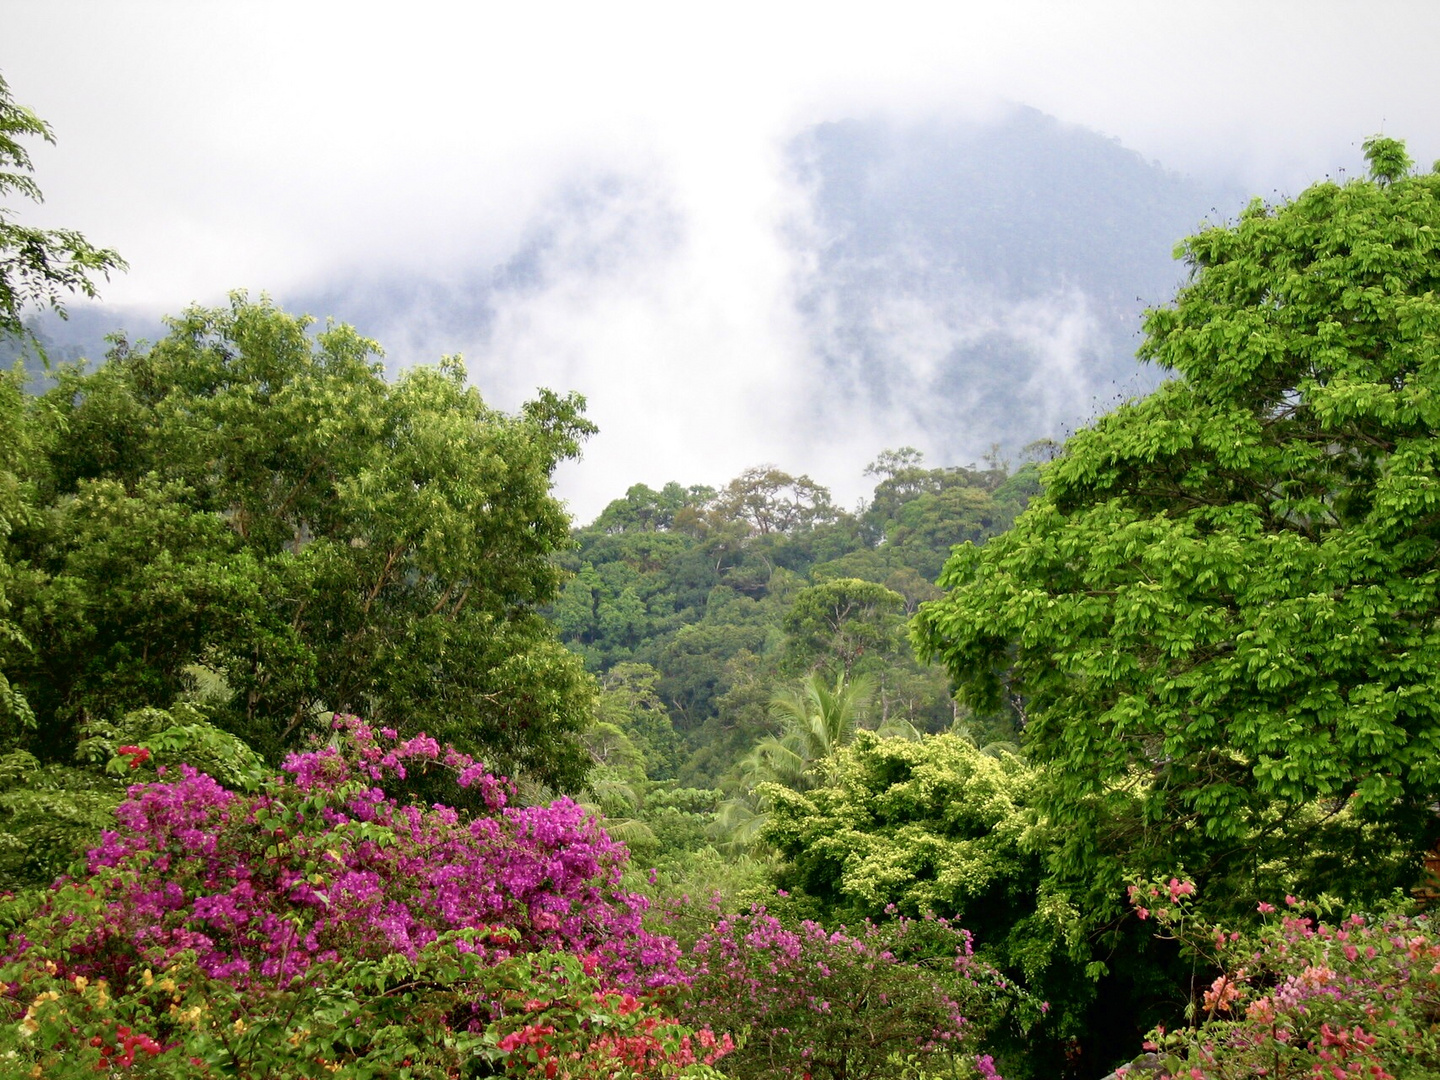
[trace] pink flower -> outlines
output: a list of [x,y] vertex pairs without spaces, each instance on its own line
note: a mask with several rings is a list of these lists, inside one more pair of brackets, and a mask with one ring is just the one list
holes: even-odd
[[[407,762],[435,760],[435,742],[421,735],[388,753],[380,753],[369,730],[357,720],[341,718],[339,745],[290,755],[281,774],[255,795],[232,793],[186,764],[175,782],[134,785],[89,859],[90,874],[112,867],[130,874],[107,895],[90,944],[75,950],[76,974],[90,974],[87,958],[105,939],[129,940],[136,953],[194,951],[201,971],[241,987],[299,973],[336,957],[335,941],[345,941],[347,954],[363,959],[394,951],[413,957],[440,935],[457,929],[479,932],[456,947],[489,963],[538,947],[520,928],[541,930],[546,946],[584,956],[587,974],[601,973],[610,985],[639,991],[684,982],[676,941],[644,929],[645,899],[618,889],[628,853],[574,802],[563,798],[547,806],[505,808],[509,784],[451,750],[443,762],[485,791],[489,812],[464,821],[450,806],[402,806],[369,783],[376,773],[398,776]],[[385,844],[348,829],[357,822],[376,826]],[[144,760],[142,747],[124,747],[129,756]],[[307,806],[302,814],[293,810],[301,793]]]
[[[1207,1010],[1212,1012],[1217,1011],[1228,1012],[1233,1002],[1237,1000],[1241,992],[1237,981],[1226,975],[1221,975],[1215,979],[1209,989],[1204,992],[1203,1002]],[[1243,977],[1243,972],[1239,972],[1236,979]]]

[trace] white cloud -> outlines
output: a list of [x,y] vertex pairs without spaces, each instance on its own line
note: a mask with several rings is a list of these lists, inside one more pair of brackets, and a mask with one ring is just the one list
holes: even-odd
[[[404,358],[463,347],[488,394],[513,400],[537,383],[586,391],[603,432],[563,484],[583,514],[636,480],[720,481],[747,464],[770,459],[845,488],[879,446],[905,440],[893,417],[836,397],[827,428],[793,407],[815,388],[816,356],[794,302],[809,269],[781,226],[794,223],[799,192],[789,181],[780,148],[805,124],[850,115],[975,115],[1008,98],[1104,131],[1175,168],[1240,175],[1254,188],[1292,190],[1339,164],[1359,165],[1358,140],[1381,126],[1408,139],[1422,161],[1440,154],[1440,95],[1431,50],[1440,33],[1440,5],[1415,2],[1140,3],[630,4],[85,3],[80,0],[0,0],[0,68],[16,96],[54,124],[60,146],[36,149],[37,176],[50,199],[32,220],[72,227],[123,252],[133,269],[104,290],[110,302],[170,311],[239,286],[286,295],[403,273],[465,286],[475,268],[503,264],[548,222],[560,232],[544,260],[544,287],[497,292],[489,323],[435,335],[423,309],[386,344]],[[1021,338],[1059,365],[1032,387],[1042,398],[1068,395],[1087,330],[1083,304],[1062,296],[1032,312],[977,309],[995,332]],[[921,388],[943,367],[946,343],[975,330],[953,311],[895,292],[875,312]],[[602,177],[621,177],[622,189],[591,217],[555,218],[557,199]]]

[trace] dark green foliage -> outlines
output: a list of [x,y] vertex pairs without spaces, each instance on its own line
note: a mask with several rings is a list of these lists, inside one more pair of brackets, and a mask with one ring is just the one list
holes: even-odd
[[113,810],[123,797],[122,783],[98,770],[57,765],[44,765],[27,751],[12,751],[0,756],[0,892],[52,884],[99,839],[101,830],[113,824]]
[[[0,444],[10,451],[0,458],[0,545],[6,540],[14,528],[29,518],[33,511],[33,496],[16,468],[33,453],[34,447],[25,415],[25,400],[21,391],[22,376],[17,372],[0,373]],[[8,665],[0,663],[0,745],[10,746],[26,731],[35,728],[34,714],[28,700],[9,680]],[[8,593],[13,575],[9,562],[0,547],[0,646],[12,652],[27,653],[29,644],[13,619]]]
[[593,689],[574,659],[535,610],[557,597],[562,573],[552,556],[569,545],[568,520],[549,490],[551,472],[590,430],[578,398],[543,393],[513,417],[486,407],[454,359],[384,380],[376,346],[342,325],[312,333],[308,321],[237,295],[228,309],[191,309],[151,348],[120,344],[98,370],[62,369],[56,387],[21,411],[28,452],[17,479],[30,508],[12,524],[7,552],[12,617],[29,642],[1,645],[5,671],[30,700],[41,725],[24,743],[45,760],[65,761],[86,724],[147,705],[166,705],[193,686],[198,673],[211,681],[210,706],[216,722],[273,756],[295,743],[328,711],[360,712],[377,722],[453,741],[504,771],[522,770],[553,783],[578,783],[585,767],[574,735],[588,720]]
[[[44,364],[46,356],[41,338],[21,320],[25,307],[38,302],[65,316],[61,293],[78,291],[87,296],[96,296],[95,277],[126,266],[115,251],[95,248],[74,230],[31,228],[16,223],[9,208],[0,204],[0,351]],[[24,380],[18,362],[14,374],[0,376],[0,545],[30,514],[30,499],[18,467],[34,452],[20,394]],[[27,108],[12,101],[7,83],[0,77],[0,199],[15,195],[34,202],[43,201],[39,186],[33,181],[30,155],[19,139],[37,136],[53,144],[52,128]],[[0,748],[11,745],[22,730],[34,729],[33,709],[25,696],[7,677],[7,665],[0,658]],[[24,652],[29,646],[17,624],[9,618],[10,563],[0,551],[0,649]]]
[[66,497],[42,506],[13,534],[11,550],[15,562],[9,595],[19,624],[32,648],[16,650],[9,662],[14,682],[22,688],[42,723],[29,744],[47,761],[67,758],[88,717],[109,718],[150,703],[169,704],[187,688],[186,668],[212,643],[240,636],[247,620],[260,614],[259,567],[219,516],[194,513],[190,490],[179,482],[165,483],[152,472],[137,480],[129,491],[119,479],[82,479]]
[[647,664],[622,663],[611,668],[603,677],[596,709],[596,721],[600,724],[612,724],[625,734],[639,754],[644,773],[651,779],[673,778],[679,771],[679,744],[669,715],[654,688],[660,674]]
[[[142,708],[115,721],[91,720],[69,761],[44,763],[23,749],[0,754],[0,892],[52,884],[98,843],[101,831],[114,825],[113,812],[131,782],[154,780],[156,768],[189,764],[237,789],[252,789],[264,773],[263,763],[242,741],[210,725],[193,706],[182,702],[169,712]],[[116,752],[123,746],[144,748],[146,755],[138,770]]]

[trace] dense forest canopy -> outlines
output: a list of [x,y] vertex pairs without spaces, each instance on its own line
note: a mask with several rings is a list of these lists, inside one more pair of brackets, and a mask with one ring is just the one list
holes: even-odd
[[0,660],[39,723],[17,739],[44,761],[70,757],[90,717],[109,719],[145,705],[166,706],[184,695],[203,702],[216,723],[272,756],[301,742],[323,712],[360,712],[401,729],[431,731],[486,755],[502,769],[522,768],[558,783],[580,779],[577,733],[588,715],[591,687],[535,610],[555,596],[562,577],[551,556],[568,543],[568,522],[549,490],[551,472],[589,430],[578,398],[544,394],[514,417],[487,408],[455,362],[413,370],[392,384],[380,375],[377,346],[342,326],[309,334],[306,321],[237,295],[228,309],[189,311],[151,348],[117,344],[107,362],[92,371],[62,367],[54,390],[30,399],[9,391],[7,424],[26,445],[8,479],[18,498],[6,539],[7,590],[17,631]]
[[[748,470],[720,490],[669,483],[658,492],[639,484],[607,507],[592,525],[576,530],[577,548],[560,559],[573,574],[550,611],[561,637],[601,674],[621,663],[647,664],[656,674],[656,689],[690,754],[680,775],[687,781],[714,785],[756,739],[771,731],[766,703],[785,682],[813,671],[833,669],[875,679],[874,722],[903,717],[923,730],[940,730],[958,719],[944,673],[915,663],[904,636],[904,620],[919,602],[939,595],[930,584],[953,545],[994,535],[1007,527],[1037,488],[1033,463],[1012,474],[1002,462],[976,467],[927,467],[919,453],[908,448],[881,454],[870,468],[876,482],[873,497],[853,513],[833,505],[825,488],[769,465]],[[1005,709],[984,716],[991,738],[1013,738]]]

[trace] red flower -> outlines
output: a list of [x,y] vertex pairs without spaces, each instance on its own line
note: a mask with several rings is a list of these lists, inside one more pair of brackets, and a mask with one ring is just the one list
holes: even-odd
[[117,754],[130,759],[129,767],[134,770],[150,758],[151,754],[150,750],[139,746],[127,745],[118,748]]

